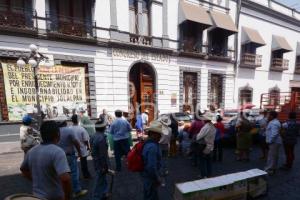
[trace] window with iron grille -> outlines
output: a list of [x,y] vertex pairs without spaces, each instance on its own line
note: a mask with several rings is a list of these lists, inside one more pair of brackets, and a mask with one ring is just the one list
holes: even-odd
[[240,88],[239,93],[239,104],[242,105],[249,103],[252,103],[253,95],[253,89],[251,87],[247,86],[246,87]]
[[[129,0],[129,18],[130,26],[129,30],[131,32],[129,33],[136,34],[147,36],[150,34],[150,10],[150,4],[149,0],[143,0],[142,3],[142,9],[143,10],[139,11],[138,6],[138,1],[136,0]],[[140,27],[138,26],[139,22],[139,13],[141,16],[141,22],[142,26]]]

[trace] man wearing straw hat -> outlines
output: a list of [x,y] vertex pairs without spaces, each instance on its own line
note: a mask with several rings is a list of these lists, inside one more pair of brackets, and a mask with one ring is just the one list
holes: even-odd
[[205,123],[203,127],[197,135],[196,139],[199,145],[200,157],[200,165],[201,177],[204,178],[210,177],[212,174],[211,153],[213,152],[214,146],[215,137],[216,133],[216,129],[213,123],[212,124],[213,116],[211,113],[205,113],[205,114],[199,117]]
[[149,125],[151,126],[146,129],[146,133],[148,134],[148,138],[143,147],[142,158],[143,156],[144,165],[144,169],[142,172],[143,183],[144,189],[144,200],[158,200],[158,188],[161,184],[161,176],[160,178],[161,164],[162,156],[161,151],[159,146],[159,142],[161,138],[164,131],[164,125],[159,121],[154,121]]

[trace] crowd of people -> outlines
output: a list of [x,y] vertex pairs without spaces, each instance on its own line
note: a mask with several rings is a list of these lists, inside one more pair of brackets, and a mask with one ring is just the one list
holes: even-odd
[[[223,142],[226,132],[221,114],[214,115],[209,112],[202,113],[199,111],[195,113],[192,123],[187,123],[183,121],[177,121],[173,115],[161,115],[155,120],[149,123],[148,110],[136,116],[136,122],[135,127],[138,139],[138,144],[131,149],[132,144],[132,128],[129,122],[123,115],[122,110],[115,110],[115,120],[104,110],[95,124],[85,115],[85,111],[81,110],[79,115],[74,114],[71,119],[72,125],[68,125],[66,121],[45,121],[40,128],[40,134],[31,127],[32,119],[28,116],[23,117],[23,124],[20,129],[21,145],[25,155],[21,168],[22,174],[33,182],[33,194],[42,199],[54,200],[65,200],[85,195],[89,192],[82,188],[78,163],[80,159],[81,172],[84,179],[94,179],[94,185],[91,198],[97,200],[108,199],[110,194],[106,175],[116,175],[123,170],[126,159],[127,155],[135,153],[142,161],[139,171],[143,180],[144,200],[158,200],[158,187],[166,184],[165,180],[169,173],[168,164],[168,159],[179,154],[190,159],[192,164],[200,169],[200,175],[194,179],[213,177],[212,167],[213,161],[223,162]],[[260,118],[253,123],[246,112],[240,112],[235,125],[236,135],[236,147],[237,161],[249,161],[253,137],[253,129],[258,130],[259,142],[262,152],[262,159],[266,160],[265,170],[271,175],[275,174],[278,167],[279,149],[284,146],[286,157],[286,163],[280,169],[287,170],[292,169],[294,158],[294,148],[297,142],[299,127],[296,120],[296,113],[291,112],[287,121],[281,124],[277,118],[277,111],[262,111]],[[108,149],[110,145],[115,159],[115,172],[111,168]],[[89,172],[87,158],[90,154],[92,157],[95,171],[95,175]],[[136,151],[138,145],[142,146],[141,151]],[[128,156],[128,163],[133,162],[132,158]]]

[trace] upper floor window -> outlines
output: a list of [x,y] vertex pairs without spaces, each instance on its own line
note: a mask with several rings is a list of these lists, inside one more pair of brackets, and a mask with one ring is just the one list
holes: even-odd
[[66,0],[60,1],[62,0],[58,1],[57,2],[57,10],[61,18],[66,17],[71,17],[79,19],[84,19],[86,15],[86,3],[82,0]]
[[1,11],[10,10],[15,10],[24,9],[25,5],[25,0],[0,0],[0,9]]
[[92,21],[92,0],[49,0],[50,6],[50,12],[47,12],[47,30],[53,33],[57,33],[66,35],[71,36],[94,38],[96,34],[95,35],[94,25]]
[[208,38],[209,46],[209,52],[210,54],[218,56],[222,56],[227,57],[228,47],[228,38],[224,31],[220,29],[216,29],[209,32],[209,40]]
[[140,34],[143,35],[149,35],[150,33],[149,25],[150,19],[150,11],[149,13],[150,9],[150,5],[149,0],[143,0],[142,3],[142,25]]
[[[141,4],[140,8],[143,10],[139,10],[139,2],[138,0],[129,0],[129,15],[130,27],[129,29],[130,33],[142,35],[146,35],[146,36],[150,34],[149,24],[150,22],[150,11],[149,13],[150,7],[149,9],[150,5],[149,0],[145,0],[141,1],[142,6]],[[140,14],[140,18],[139,16]]]
[[20,29],[28,31],[32,31],[36,32],[36,30],[34,26],[34,19],[35,13],[32,8],[32,1],[30,0],[0,0],[0,24],[1,28],[0,29],[6,29],[2,27],[9,27],[14,28],[13,32],[18,31],[15,29]]
[[138,12],[138,8],[137,1],[135,0],[129,0],[129,14],[130,26],[129,30],[131,34],[132,33],[137,34],[138,33],[137,29],[138,31],[138,25],[137,21],[138,17],[137,17]]
[[202,50],[202,31],[204,30],[201,30],[199,24],[196,23],[191,21],[184,21],[180,26],[182,45],[181,44],[182,49],[186,52],[201,52]]

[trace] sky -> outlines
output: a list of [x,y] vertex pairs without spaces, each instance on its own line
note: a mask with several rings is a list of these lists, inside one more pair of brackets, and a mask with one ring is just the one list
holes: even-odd
[[300,11],[300,0],[275,0],[277,1],[284,4],[288,6],[291,6],[299,11]]

